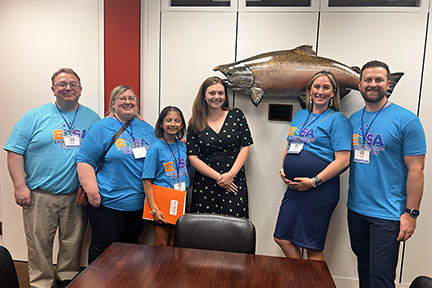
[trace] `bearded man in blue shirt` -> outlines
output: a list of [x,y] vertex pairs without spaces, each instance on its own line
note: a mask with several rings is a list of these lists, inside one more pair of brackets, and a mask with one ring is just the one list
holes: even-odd
[[400,106],[390,102],[386,97],[386,93],[391,83],[388,65],[379,61],[370,61],[363,66],[359,83],[359,88],[366,106],[349,117],[353,128],[353,147],[350,170],[350,182],[348,198],[348,221],[351,245],[352,250],[357,257],[359,284],[360,288],[373,287],[385,288],[390,287],[396,287],[394,283],[400,242],[408,240],[413,234],[416,226],[416,218],[420,215],[419,208],[423,192],[424,174],[424,164],[426,149],[425,134],[419,119],[415,114]]

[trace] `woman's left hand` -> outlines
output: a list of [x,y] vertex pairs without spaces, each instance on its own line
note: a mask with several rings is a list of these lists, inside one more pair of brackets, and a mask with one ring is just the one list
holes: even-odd
[[288,185],[290,189],[301,191],[306,191],[312,188],[312,180],[311,178],[303,177],[297,177]]

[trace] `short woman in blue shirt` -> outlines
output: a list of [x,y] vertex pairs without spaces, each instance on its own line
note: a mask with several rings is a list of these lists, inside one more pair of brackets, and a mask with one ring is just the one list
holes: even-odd
[[292,258],[301,258],[300,248],[306,249],[308,259],[319,260],[324,260],[323,251],[329,223],[333,211],[339,199],[339,174],[348,167],[350,159],[352,128],[347,118],[339,112],[340,102],[339,87],[333,74],[323,71],[314,75],[308,84],[306,92],[306,108],[297,112],[292,120],[287,139],[288,143],[283,154],[283,166],[280,170],[280,177],[288,186],[281,204],[274,236],[275,241],[281,248],[286,256]]
[[175,226],[166,222],[165,216],[159,208],[155,199],[152,184],[178,190],[185,191],[189,185],[189,181],[187,165],[186,145],[181,141],[185,134],[186,130],[184,117],[180,109],[173,106],[168,106],[163,109],[160,114],[155,127],[155,135],[158,139],[153,144],[148,154],[146,159],[142,176],[143,180],[144,189],[150,209],[155,221],[153,227],[155,238],[155,244],[158,246],[173,246],[174,240],[174,230]]
[[[89,264],[95,259],[113,242],[138,243],[138,238],[142,231],[144,223],[142,219],[143,208],[145,195],[142,184],[141,175],[145,160],[146,153],[155,139],[153,127],[137,118],[137,99],[133,90],[128,85],[121,85],[114,88],[111,93],[109,116],[97,122],[90,127],[78,153],[77,160],[78,174],[80,182],[87,194],[89,203],[87,211],[92,231],[92,237],[89,252]],[[109,149],[108,148],[114,136],[121,128],[125,128],[123,132]],[[100,161],[102,165],[99,170],[95,173]],[[108,150],[103,160],[101,158],[106,150]]]

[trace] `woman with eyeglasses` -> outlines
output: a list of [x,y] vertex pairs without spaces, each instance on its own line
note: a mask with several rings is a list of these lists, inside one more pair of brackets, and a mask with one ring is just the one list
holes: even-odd
[[280,209],[274,234],[274,240],[279,245],[286,256],[290,258],[302,258],[300,248],[306,249],[308,259],[317,260],[324,260],[323,249],[331,216],[339,200],[339,176],[348,166],[350,162],[352,127],[346,116],[339,112],[340,104],[339,87],[333,74],[324,70],[315,74],[309,82],[306,91],[306,109],[301,110],[296,113],[291,123],[287,138],[288,143],[283,154],[282,167],[279,171],[279,175],[287,187]]
[[192,114],[189,124],[187,136],[187,150],[189,162],[196,170],[193,179],[193,183],[191,207],[191,212],[202,213],[213,213],[230,215],[247,218],[249,217],[248,208],[248,195],[244,165],[248,157],[249,147],[253,142],[246,119],[242,111],[237,108],[230,108],[228,104],[228,97],[225,83],[218,77],[210,77],[203,82],[193,103]]
[[94,260],[113,242],[138,243],[138,238],[143,229],[143,223],[142,216],[145,196],[142,184],[141,176],[147,150],[155,140],[153,127],[147,123],[137,118],[137,98],[132,88],[126,85],[121,85],[114,88],[111,93],[110,104],[110,112],[108,116],[92,125],[88,130],[77,157],[77,164],[79,180],[88,197],[87,211],[92,231],[92,236],[88,260],[89,264]]

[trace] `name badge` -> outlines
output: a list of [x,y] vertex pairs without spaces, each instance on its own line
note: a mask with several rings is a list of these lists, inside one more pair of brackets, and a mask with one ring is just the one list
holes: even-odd
[[63,137],[64,139],[64,146],[67,148],[73,148],[80,147],[80,137],[76,135],[68,135]]
[[146,156],[147,151],[145,147],[143,145],[142,147],[138,147],[132,148],[132,151],[135,159],[139,159],[147,157]]
[[370,149],[366,147],[363,147],[359,146],[361,147],[356,147],[354,151],[354,159],[353,161],[358,163],[369,164],[370,162]]
[[174,187],[175,190],[186,191],[186,189],[185,182],[178,182],[180,183],[176,183],[175,182]]
[[304,144],[305,143],[299,142],[294,142],[289,144],[289,148],[287,152],[287,153],[292,154],[298,154],[302,151]]

